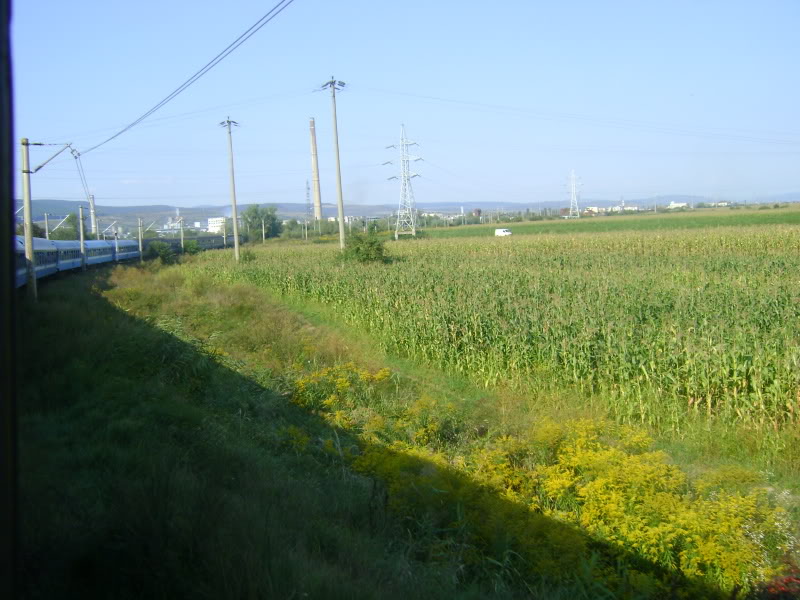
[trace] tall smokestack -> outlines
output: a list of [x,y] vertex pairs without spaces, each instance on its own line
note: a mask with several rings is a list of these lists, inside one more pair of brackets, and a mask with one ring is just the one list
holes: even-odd
[[321,220],[322,216],[320,185],[315,126],[315,121],[313,117],[310,120],[310,132],[311,154],[311,159],[314,201],[314,216],[315,220]]

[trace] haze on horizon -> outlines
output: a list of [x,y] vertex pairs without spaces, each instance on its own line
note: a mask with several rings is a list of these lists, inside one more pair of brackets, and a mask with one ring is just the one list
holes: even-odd
[[[394,204],[398,196],[395,151],[384,148],[398,142],[401,122],[419,146],[414,189],[418,202],[543,202],[565,200],[567,175],[574,168],[582,180],[582,196],[613,199],[685,193],[738,200],[799,191],[800,122],[796,105],[800,84],[795,76],[799,4],[788,0],[759,3],[682,1],[661,5],[633,2],[508,3],[494,6],[476,2],[406,2],[401,5],[358,1],[297,0],[222,63],[147,121],[82,158],[90,190],[101,205],[167,205],[186,206],[224,204],[229,198],[226,132],[217,124],[228,115],[242,126],[234,131],[237,195],[240,203],[304,202],[310,171],[308,118],[316,117],[323,203],[335,202],[330,96],[318,87],[332,75],[348,84],[337,98],[345,204]],[[79,3],[16,2],[12,21],[16,137],[50,143],[71,142],[82,151],[101,141],[151,108],[252,24],[273,4],[243,0],[222,10],[218,3],[144,0],[134,5],[87,0]],[[73,158],[66,152],[32,177],[33,198],[80,200],[84,196]],[[47,147],[32,150],[32,166],[42,163],[55,149]]]

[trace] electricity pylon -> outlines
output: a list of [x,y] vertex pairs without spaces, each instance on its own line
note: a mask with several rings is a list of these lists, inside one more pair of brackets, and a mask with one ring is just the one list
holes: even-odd
[[576,177],[574,169],[572,169],[570,177],[570,209],[568,218],[580,218],[580,213],[578,205],[578,188],[579,184]]
[[[410,172],[409,162],[423,160],[419,157],[409,155],[408,148],[417,144],[408,140],[406,137],[404,125],[401,125],[401,138],[399,146],[400,151],[401,173],[399,178],[401,182],[401,190],[396,224],[395,237],[396,241],[402,235],[409,234],[416,237],[416,208],[411,179],[420,175]],[[398,148],[398,145],[391,145],[386,148]],[[388,179],[398,179],[397,175]],[[392,164],[390,160],[383,164]]]

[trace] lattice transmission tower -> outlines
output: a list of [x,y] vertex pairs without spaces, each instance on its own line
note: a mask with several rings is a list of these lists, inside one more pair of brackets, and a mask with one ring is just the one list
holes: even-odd
[[570,191],[570,208],[568,218],[580,218],[580,213],[578,203],[578,190],[579,184],[573,168],[570,175],[569,187]]
[[[404,125],[401,125],[401,138],[399,146],[394,144],[386,148],[400,148],[400,176],[401,188],[395,233],[396,240],[402,235],[409,235],[416,236],[416,208],[411,179],[420,175],[410,172],[410,162],[422,160],[420,157],[409,155],[408,147],[418,145],[414,142],[410,141],[406,138]],[[387,179],[398,179],[397,175]],[[383,164],[392,164],[391,160]]]

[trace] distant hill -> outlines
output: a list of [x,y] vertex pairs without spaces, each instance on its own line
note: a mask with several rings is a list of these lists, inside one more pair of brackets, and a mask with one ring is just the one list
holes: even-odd
[[[207,218],[231,215],[230,205],[207,205],[177,208],[169,205],[111,206],[97,204],[96,209],[97,217],[103,228],[116,221],[118,225],[130,230],[135,229],[138,218],[142,218],[147,226],[153,222],[158,229],[179,212],[189,226],[197,222],[205,226]],[[522,212],[526,210],[537,211],[543,208],[556,209],[568,206],[568,200],[555,201],[532,201],[527,203],[495,201],[449,202],[417,202],[419,212],[434,212],[448,214],[459,214],[462,207],[466,213],[478,208],[485,212],[502,211]],[[32,202],[33,220],[42,223],[46,212],[51,220],[59,220],[71,213],[77,213],[80,205],[86,206],[87,202],[47,199],[39,199]],[[654,205],[664,206],[673,202],[694,205],[721,201],[726,198],[688,195],[661,195],[653,197],[624,199],[626,205],[648,208]],[[345,203],[345,214],[351,216],[385,217],[397,210],[397,204],[386,204],[370,205]],[[261,206],[274,206],[280,219],[303,219],[308,213],[305,203],[262,203]],[[782,194],[754,197],[749,203],[781,203],[800,202],[800,191]],[[618,205],[620,201],[600,198],[580,198],[580,207],[593,206],[605,207]],[[336,204],[323,202],[323,218],[335,217],[337,213]],[[240,212],[245,211],[250,204],[242,204],[238,207]],[[21,221],[21,212],[16,218]],[[17,199],[17,207],[22,205]]]

